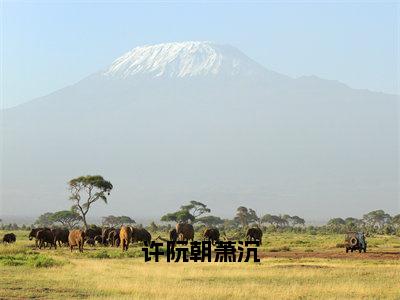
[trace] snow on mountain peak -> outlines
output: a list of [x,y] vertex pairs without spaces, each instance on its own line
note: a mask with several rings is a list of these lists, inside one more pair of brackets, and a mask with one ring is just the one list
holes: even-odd
[[153,77],[185,77],[215,75],[229,76],[236,75],[250,75],[260,72],[263,68],[234,47],[227,45],[221,45],[210,42],[203,42],[192,41],[186,42],[167,43],[154,45],[148,45],[135,48],[118,58],[102,73],[104,76],[120,78],[128,78],[137,75],[147,75]]

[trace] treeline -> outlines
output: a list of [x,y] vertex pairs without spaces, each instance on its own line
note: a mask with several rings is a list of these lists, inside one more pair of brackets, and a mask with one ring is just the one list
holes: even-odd
[[388,234],[395,234],[400,235],[400,214],[392,216],[382,210],[375,210],[363,215],[361,219],[350,217],[344,219],[340,218],[334,218],[328,221],[328,222],[324,227],[326,231],[333,232],[342,233],[350,231],[361,231],[369,233]]
[[[162,224],[157,224],[153,221],[147,228],[152,231],[162,230],[169,230],[174,223],[181,222],[191,223],[199,230],[205,227],[216,227],[225,232],[244,232],[248,227],[256,226],[267,232],[279,232],[286,231],[315,233],[343,233],[351,231],[362,231],[366,233],[389,234],[395,234],[400,235],[400,214],[392,216],[381,210],[372,211],[366,214],[360,219],[352,217],[344,218],[333,218],[324,225],[320,226],[306,226],[304,219],[298,216],[266,214],[262,216],[258,216],[255,210],[242,206],[238,207],[232,219],[224,219],[210,214],[211,210],[206,204],[196,201],[191,201],[187,204],[182,206],[176,211],[168,213],[161,217]],[[107,203],[108,197],[113,189],[113,184],[99,175],[87,175],[72,179],[67,183],[70,194],[69,200],[73,203],[71,209],[54,212],[43,213],[31,226],[22,225],[21,229],[28,229],[34,226],[47,227],[65,227],[70,229],[83,226],[86,230],[90,227],[87,223],[86,219],[91,207],[99,200]],[[137,227],[141,227],[141,224],[136,224],[135,220],[127,216],[115,216],[111,215],[102,218],[102,226],[117,227],[123,225],[133,224]],[[7,230],[20,229],[17,224],[2,224],[0,228]]]
[[[189,204],[181,206],[177,211],[166,214],[160,218],[161,223],[157,223],[153,221],[144,228],[153,232],[170,230],[175,223],[182,222],[192,223],[197,230],[214,227],[218,228],[223,232],[232,234],[243,231],[250,227],[257,226],[267,233],[280,232],[291,232],[315,234],[347,233],[353,231],[360,231],[370,234],[375,234],[400,235],[400,214],[392,216],[381,210],[372,211],[364,215],[360,219],[352,217],[344,218],[332,218],[326,224],[317,226],[313,225],[307,225],[304,219],[298,216],[291,216],[287,214],[280,215],[266,214],[262,216],[258,216],[255,210],[242,206],[238,207],[233,218],[221,218],[217,216],[210,215],[211,211],[205,204],[197,201],[191,201]],[[34,224],[28,226],[24,225],[20,227],[16,224],[2,224],[0,228],[4,230],[11,230],[20,229],[27,230],[33,227],[65,227],[71,229],[83,226],[82,219],[79,214],[71,210],[72,211],[47,212],[38,217]],[[131,225],[135,224],[136,227],[143,227],[142,224],[136,224],[135,220],[127,216],[118,216],[111,215],[102,217],[101,225],[109,227],[118,227],[122,225]]]
[[187,205],[182,205],[178,211],[164,215],[160,221],[187,222],[191,222],[198,225],[208,227],[215,227],[227,231],[232,231],[250,227],[257,226],[265,232],[284,232],[284,231],[308,233],[312,234],[321,233],[327,234],[330,233],[346,233],[352,231],[361,231],[367,233],[377,234],[400,235],[400,214],[392,216],[381,210],[372,211],[366,214],[361,218],[348,217],[344,219],[340,218],[334,218],[329,220],[326,224],[318,226],[306,225],[305,220],[298,216],[291,216],[286,214],[280,215],[266,214],[262,216],[258,216],[255,210],[242,206],[237,208],[235,216],[231,219],[222,219],[216,216],[209,215],[202,216],[211,212],[205,204],[196,201],[192,201]]
[[[24,224],[21,226],[15,223],[3,224],[4,223],[0,224],[0,229],[3,230],[30,230],[33,225],[26,225]],[[1,219],[0,221],[1,223]]]

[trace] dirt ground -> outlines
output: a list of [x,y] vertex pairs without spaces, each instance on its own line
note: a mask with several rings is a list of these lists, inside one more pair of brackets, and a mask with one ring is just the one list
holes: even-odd
[[280,252],[268,252],[260,253],[258,257],[265,258],[291,258],[295,259],[308,258],[316,258],[339,259],[350,259],[363,260],[367,259],[376,260],[400,260],[400,252],[370,251],[372,252],[362,253],[356,252],[350,253],[352,252],[346,253],[344,249],[343,251],[311,252],[298,252],[294,251]]

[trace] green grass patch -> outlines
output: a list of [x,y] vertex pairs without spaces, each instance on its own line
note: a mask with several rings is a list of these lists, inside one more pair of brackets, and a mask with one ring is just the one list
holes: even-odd
[[25,266],[39,268],[48,268],[62,265],[65,264],[61,261],[57,260],[42,254],[34,253],[28,254],[18,253],[20,254],[8,255],[0,255],[0,265],[7,266]]
[[78,256],[97,259],[115,259],[132,258],[136,258],[143,257],[143,252],[141,248],[135,247],[131,247],[126,251],[122,252],[121,248],[106,248],[94,249],[91,251],[84,252],[83,255],[79,253],[74,254]]
[[100,250],[102,251],[97,251],[93,253],[91,253],[87,256],[91,258],[102,259],[110,259],[111,257],[107,250]]

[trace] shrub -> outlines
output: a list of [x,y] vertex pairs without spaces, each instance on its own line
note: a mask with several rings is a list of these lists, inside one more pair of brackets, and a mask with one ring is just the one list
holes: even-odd
[[92,253],[94,254],[92,254],[88,256],[92,258],[103,259],[107,259],[111,258],[111,257],[107,251],[105,250],[101,250],[103,251]]
[[37,268],[47,268],[61,265],[61,262],[55,260],[55,259],[42,255],[38,255],[36,256],[30,256],[27,261],[29,262],[26,264]]

